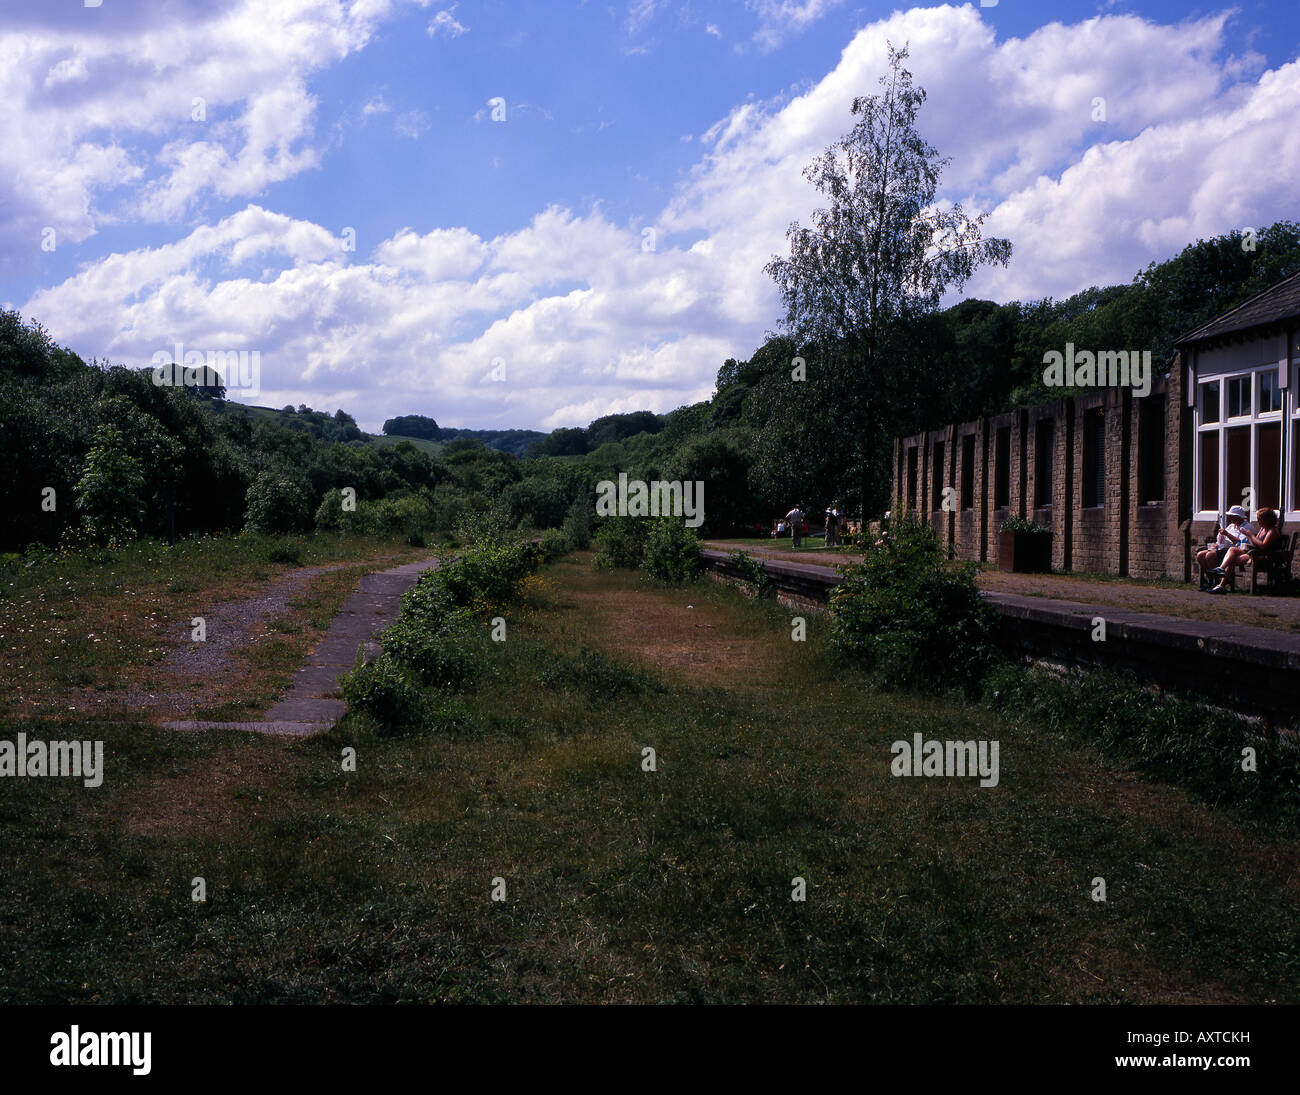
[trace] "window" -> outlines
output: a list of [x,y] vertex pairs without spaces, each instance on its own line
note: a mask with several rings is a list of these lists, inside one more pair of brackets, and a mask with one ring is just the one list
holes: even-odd
[[1034,505],[1039,508],[1052,506],[1053,488],[1054,446],[1054,419],[1040,419],[1035,426],[1035,472]]
[[[1196,420],[1196,459],[1198,507],[1201,513],[1221,512],[1234,505],[1246,504],[1251,507],[1281,505],[1284,464],[1282,421],[1285,391],[1280,385],[1277,365],[1268,366],[1199,383]],[[1300,488],[1300,474],[1296,474],[1295,486]]]
[[962,438],[960,491],[961,495],[961,509],[966,510],[974,509],[975,434],[967,434]]
[[1252,412],[1251,392],[1252,384],[1252,378],[1248,375],[1228,378],[1227,383],[1227,418],[1249,417]]
[[1200,419],[1202,424],[1216,423],[1220,421],[1220,396],[1221,386],[1218,379],[1201,384]]
[[941,509],[942,503],[945,471],[944,466],[944,442],[936,442],[933,449],[933,460],[932,473],[933,477],[932,506],[934,510]]
[[1220,433],[1217,429],[1199,434],[1200,460],[1199,470],[1200,484],[1200,496],[1199,509],[1204,512],[1220,510],[1219,468]]
[[1258,405],[1260,415],[1282,411],[1282,390],[1279,386],[1279,379],[1277,371],[1272,369],[1265,369],[1258,373],[1259,394]]
[[1099,408],[1085,412],[1083,426],[1082,506],[1086,508],[1102,507],[1105,502],[1105,424],[1104,411]]
[[918,447],[913,446],[908,449],[907,456],[907,475],[906,498],[909,509],[915,509],[917,502],[918,472]]
[[1011,431],[1009,427],[997,428],[995,441],[994,509],[1007,508],[1010,504],[1010,439]]
[[1166,402],[1164,396],[1147,396],[1139,402],[1138,445],[1138,487],[1140,504],[1164,501],[1165,451],[1165,424]]

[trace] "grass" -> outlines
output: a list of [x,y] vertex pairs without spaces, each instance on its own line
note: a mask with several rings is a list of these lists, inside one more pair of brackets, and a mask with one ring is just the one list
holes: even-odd
[[[350,1001],[787,1002],[1300,1002],[1300,959],[1293,919],[1300,877],[1297,834],[1201,805],[1179,789],[1139,781],[1131,771],[1060,735],[942,697],[879,695],[829,658],[824,619],[809,617],[807,642],[792,643],[789,612],[708,581],[671,589],[626,572],[596,572],[584,552],[547,567],[514,609],[489,681],[451,700],[459,730],[387,740],[354,718],[319,738],[293,741],[223,733],[169,735],[141,725],[94,729],[106,742],[106,781],[95,791],[66,780],[4,780],[0,794],[0,997],[6,1002]],[[915,734],[1001,740],[1001,784],[984,791],[973,781],[891,777],[890,742]],[[91,737],[88,725],[69,718],[60,735]],[[206,879],[208,902],[190,900],[192,879]],[[1106,878],[1107,902],[1089,898],[1096,876]],[[793,878],[806,879],[807,901],[791,901]],[[357,749],[357,772],[342,771],[344,748]],[[506,879],[506,902],[489,897],[496,877]],[[644,749],[654,748],[657,771],[643,771]]]
[[[295,572],[296,566],[268,561],[284,537],[196,536],[170,545],[160,541],[140,540],[95,561],[81,555],[53,556],[32,566],[0,567],[0,714],[33,718],[62,717],[69,711],[113,706],[113,697],[145,691],[160,681],[159,666],[188,635],[191,619],[263,590],[270,580]],[[300,599],[269,625],[289,637],[278,660],[269,649],[258,655],[272,670],[291,674],[364,571],[424,557],[429,553],[392,540],[332,535],[295,537],[303,565],[339,568],[314,579]],[[242,693],[275,691],[262,680],[214,682]]]

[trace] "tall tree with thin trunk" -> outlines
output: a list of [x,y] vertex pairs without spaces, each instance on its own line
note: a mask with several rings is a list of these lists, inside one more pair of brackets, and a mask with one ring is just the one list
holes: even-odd
[[908,353],[907,329],[936,308],[946,291],[961,288],[982,263],[1008,263],[1012,249],[1009,240],[982,237],[983,216],[970,219],[959,205],[935,201],[942,170],[949,164],[917,131],[916,118],[926,96],[903,65],[909,51],[889,46],[889,70],[881,79],[882,93],[853,99],[854,127],[805,168],[804,176],[830,204],[814,213],[809,227],[794,223],[788,229],[789,257],[774,256],[764,270],[775,280],[785,305],[784,331],[807,351],[806,381],[792,380],[768,386],[770,429],[760,446],[759,460],[789,459],[801,445],[821,446],[811,463],[824,465],[828,456],[837,467],[838,483],[810,487],[838,497],[860,493],[864,509],[879,504],[888,493],[888,448],[894,425],[925,396],[924,364]]

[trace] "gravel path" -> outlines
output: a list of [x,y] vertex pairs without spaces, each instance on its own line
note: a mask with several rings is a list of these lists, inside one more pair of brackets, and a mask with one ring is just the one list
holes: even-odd
[[[400,611],[402,595],[428,570],[437,566],[438,560],[431,558],[362,577],[359,591],[351,595],[306,663],[299,669],[287,694],[257,722],[227,722],[179,720],[163,724],[177,730],[212,729],[237,729],[257,732],[303,736],[329,729],[345,712],[345,703],[336,697],[341,675],[353,668],[359,644],[371,645],[376,635],[394,621]],[[264,598],[258,598],[243,604],[255,604]]]

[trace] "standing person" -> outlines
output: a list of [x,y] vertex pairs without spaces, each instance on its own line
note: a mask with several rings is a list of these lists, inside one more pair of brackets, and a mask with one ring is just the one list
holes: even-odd
[[793,542],[793,547],[798,548],[801,544],[804,515],[799,505],[797,503],[785,517],[792,530]]
[[827,547],[837,546],[838,542],[838,513],[836,509],[832,508],[826,509],[825,534],[825,543]]

